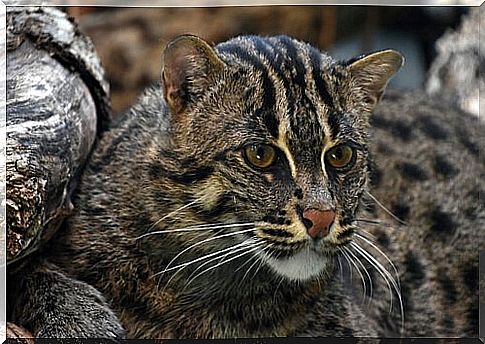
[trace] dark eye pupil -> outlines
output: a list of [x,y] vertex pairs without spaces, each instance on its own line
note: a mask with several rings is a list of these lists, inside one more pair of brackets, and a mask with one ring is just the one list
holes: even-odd
[[256,158],[259,160],[264,160],[265,154],[266,156],[266,152],[265,148],[260,146],[256,148]]
[[353,154],[352,148],[346,145],[342,145],[342,146],[332,148],[332,150],[328,152],[327,158],[327,162],[333,167],[337,168],[341,168],[347,166],[352,162],[352,158]]
[[260,168],[265,168],[270,166],[274,163],[276,156],[275,149],[268,145],[261,145],[255,144],[257,145],[250,145],[245,148],[245,156],[247,160],[250,164]]
[[343,157],[343,149],[340,147],[338,147],[333,153],[333,159],[337,160],[341,160]]

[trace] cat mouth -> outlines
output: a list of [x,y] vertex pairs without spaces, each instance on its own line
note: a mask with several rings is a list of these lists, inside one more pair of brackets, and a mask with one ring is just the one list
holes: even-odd
[[270,240],[266,237],[267,247],[266,252],[262,258],[271,269],[279,275],[293,281],[306,281],[315,278],[324,274],[331,268],[331,264],[339,248],[348,244],[352,239],[355,228],[351,226],[337,229],[332,228],[333,233],[328,238],[316,240],[305,238],[300,238],[300,240],[293,240],[296,238],[283,238],[279,236]]
[[288,242],[279,240],[269,242],[261,257],[264,262],[278,275],[286,278],[292,281],[306,281],[317,277],[323,274],[329,269],[329,264],[333,259],[335,249],[331,245],[325,244],[320,241],[308,240],[303,240]]

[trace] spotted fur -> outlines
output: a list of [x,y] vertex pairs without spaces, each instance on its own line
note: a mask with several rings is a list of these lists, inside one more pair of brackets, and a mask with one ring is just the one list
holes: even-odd
[[[483,227],[485,205],[477,198],[483,187],[483,160],[477,153],[483,141],[477,139],[481,126],[465,114],[419,95],[392,95],[371,115],[390,77],[400,68],[401,55],[391,50],[362,57],[346,62],[338,62],[308,44],[283,36],[273,37],[243,36],[212,47],[197,37],[184,36],[173,41],[165,50],[161,83],[147,90],[138,103],[102,138],[85,173],[75,201],[77,212],[45,252],[51,270],[54,265],[64,280],[81,281],[102,293],[130,338],[196,338],[302,336],[443,336],[476,335],[478,330],[477,242],[484,245],[479,229]],[[57,321],[59,314],[69,315],[56,302],[37,305],[28,297],[49,291],[47,287],[25,292],[22,296],[31,307],[17,312],[17,322],[33,330],[40,327],[28,313],[37,308],[50,328],[66,326]],[[318,241],[308,237],[301,213],[308,208],[335,209],[336,217],[328,236]],[[250,143],[271,144],[277,151],[276,163],[266,170],[258,170],[245,161],[243,150]],[[341,143],[352,147],[354,156],[350,167],[337,170],[330,167],[324,153]],[[93,319],[80,311],[84,332],[71,328],[71,336],[89,336],[114,321],[111,314]],[[369,304],[357,281],[349,280],[349,268],[364,277],[368,297],[371,277],[373,296]],[[376,200],[390,209],[406,223],[394,222],[390,215],[376,205]],[[388,273],[389,289],[373,264],[379,263]],[[59,292],[64,305],[74,305],[72,292]],[[395,263],[399,276],[375,247],[380,247]],[[377,260],[368,259],[354,244],[372,254]],[[397,292],[402,292],[403,319]]]

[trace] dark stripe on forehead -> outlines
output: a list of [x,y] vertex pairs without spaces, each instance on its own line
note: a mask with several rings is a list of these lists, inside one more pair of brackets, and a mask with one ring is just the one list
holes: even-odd
[[295,82],[300,86],[305,87],[305,73],[306,69],[303,62],[297,52],[294,40],[293,42],[289,37],[283,36],[279,36],[278,38],[285,48],[287,53],[290,57],[290,59],[295,67],[296,74],[293,77]]
[[285,59],[285,54],[282,54],[274,44],[266,39],[259,37],[255,37],[252,41],[259,54],[264,57],[265,61],[264,62],[271,70],[274,74],[283,84],[285,90],[285,94],[287,99],[287,104],[286,113],[295,113],[295,104],[294,99],[289,90],[290,86],[290,82],[285,74],[282,70],[286,63]]
[[310,50],[310,57],[312,65],[312,75],[319,95],[324,104],[331,108],[335,108],[335,103],[328,90],[328,86],[326,82],[322,76],[323,72],[321,69],[321,53],[313,47]]
[[[286,114],[296,113],[296,107],[295,100],[290,90],[290,84],[289,78],[283,70],[287,64],[287,60],[285,52],[275,45],[272,41],[268,40],[264,40],[259,37],[255,41],[256,47],[260,53],[264,56],[271,69],[279,80],[279,81],[283,83],[283,87],[285,90],[285,95],[287,103]],[[271,46],[272,49],[268,48]]]
[[341,114],[336,111],[332,110],[331,109],[328,113],[328,117],[327,122],[330,128],[331,135],[333,139],[335,139],[340,131],[340,127],[339,116],[341,116]]
[[311,145],[317,147],[319,146],[320,139],[323,134],[323,129],[319,120],[317,110],[314,104],[308,97],[306,91],[308,87],[305,77],[307,71],[308,65],[298,53],[298,50],[302,50],[303,53],[307,53],[304,44],[293,40],[285,36],[279,36],[278,39],[281,45],[285,48],[287,58],[292,64],[289,73],[293,74],[292,84],[293,86],[293,91],[298,98],[297,111],[291,114],[290,119],[290,123],[293,133],[297,135],[302,139],[312,141]]
[[294,41],[288,37],[284,36],[279,36],[278,38],[281,44],[285,47],[287,56],[288,55],[293,67],[290,71],[293,75],[292,76],[292,83],[298,86],[295,90],[296,94],[300,96],[301,100],[308,109],[314,113],[317,112],[314,105],[307,96],[305,91],[308,87],[305,77],[308,67],[305,62],[299,54],[297,50],[303,48],[303,44],[298,42]]
[[246,47],[241,46],[240,42],[230,43],[218,46],[218,50],[224,53],[235,56],[237,58],[247,63],[260,72],[262,81],[263,95],[263,104],[257,111],[257,115],[261,116],[264,124],[267,128],[269,132],[273,137],[278,138],[278,133],[279,121],[276,115],[275,107],[276,101],[276,91],[274,85],[268,76],[268,68],[257,54],[252,54],[247,50],[251,50]]

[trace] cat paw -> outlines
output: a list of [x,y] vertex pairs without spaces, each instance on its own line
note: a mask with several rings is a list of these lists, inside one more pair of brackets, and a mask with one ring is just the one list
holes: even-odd
[[124,328],[119,320],[108,304],[103,295],[96,289],[88,284],[66,276],[60,272],[49,269],[45,269],[37,271],[28,277],[25,282],[25,291],[22,304],[17,304],[17,309],[21,309],[19,323],[31,330],[36,338],[98,338],[121,339],[126,337]]

